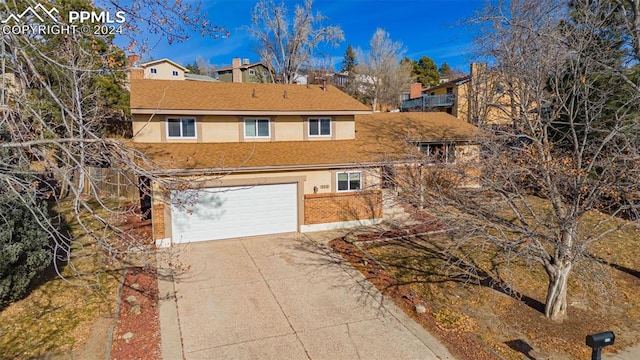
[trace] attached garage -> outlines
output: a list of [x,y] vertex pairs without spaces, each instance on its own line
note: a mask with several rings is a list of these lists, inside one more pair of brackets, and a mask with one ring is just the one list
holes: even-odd
[[290,232],[298,231],[298,218],[297,183],[205,188],[195,190],[171,191],[171,226],[172,240],[174,244],[201,241]]

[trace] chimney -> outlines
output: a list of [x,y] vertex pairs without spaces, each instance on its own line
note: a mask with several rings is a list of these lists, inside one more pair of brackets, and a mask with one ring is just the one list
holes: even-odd
[[140,55],[134,54],[127,56],[127,67],[129,74],[129,79],[143,79],[144,77],[144,71],[140,66],[139,61],[140,63]]
[[241,64],[241,59],[239,58],[233,58],[232,61],[232,82],[242,82],[242,73],[240,68]]
[[470,66],[470,74],[472,81],[475,77],[476,78],[486,71],[487,65],[486,63],[482,63],[472,62]]
[[131,69],[132,68],[137,68],[139,67],[140,55],[134,54],[132,54],[127,57],[127,67]]
[[420,82],[416,82],[411,84],[409,98],[412,99],[413,99],[421,97],[422,93],[422,85]]

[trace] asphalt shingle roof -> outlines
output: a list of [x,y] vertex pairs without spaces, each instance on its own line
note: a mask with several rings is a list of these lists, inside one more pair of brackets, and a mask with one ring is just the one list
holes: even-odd
[[171,80],[131,79],[131,89],[130,106],[133,114],[139,113],[143,110],[161,110],[224,111],[299,112],[304,111],[311,112],[325,111],[360,113],[369,112],[369,108],[331,85],[325,87],[318,85],[298,85],[243,83],[181,81]]

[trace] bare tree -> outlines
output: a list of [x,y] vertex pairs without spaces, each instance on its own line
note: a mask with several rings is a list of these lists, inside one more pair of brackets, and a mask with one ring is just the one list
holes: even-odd
[[367,53],[361,49],[357,50],[359,66],[358,67],[358,78],[356,79],[359,89],[366,94],[364,98],[368,98],[374,112],[379,104],[393,107],[397,107],[400,102],[400,96],[403,91],[407,91],[410,83],[411,70],[409,64],[401,62],[404,52],[403,46],[401,42],[393,41],[388,33],[382,29],[378,28],[372,37],[369,44],[370,48]]
[[253,26],[248,28],[252,35],[258,42],[258,52],[263,63],[279,78],[277,82],[290,84],[295,82],[297,76],[304,67],[311,68],[320,46],[326,44],[335,46],[345,38],[340,27],[328,25],[324,27],[321,23],[327,18],[319,13],[314,13],[312,9],[313,0],[305,0],[304,6],[296,6],[295,13],[293,19],[288,19],[287,10],[283,2],[277,5],[272,0],[260,0],[253,9],[252,16],[252,22]]
[[[126,68],[123,51],[114,45],[112,37],[77,31],[65,34],[47,33],[38,35],[26,32],[13,32],[3,35],[3,79],[10,73],[15,85],[5,91],[6,101],[0,109],[0,131],[10,136],[0,142],[0,164],[0,188],[20,199],[30,210],[52,241],[58,260],[65,260],[73,267],[71,247],[75,240],[64,228],[64,216],[72,217],[83,235],[93,238],[97,251],[105,253],[112,260],[123,259],[131,249],[147,247],[118,226],[121,219],[135,213],[135,205],[123,207],[121,203],[108,200],[99,190],[100,179],[92,169],[108,168],[123,175],[118,179],[130,179],[132,187],[139,187],[137,179],[149,179],[162,183],[166,183],[153,170],[160,167],[131,145],[130,140],[105,131],[113,113],[126,111],[114,107],[113,97],[125,94]],[[176,14],[167,0],[142,0],[122,4],[113,0],[102,3],[107,9],[111,3],[127,14],[128,28],[132,31],[124,36],[136,37],[137,24],[143,19],[155,31],[163,33],[174,40],[182,39],[182,27],[164,27],[165,23],[172,22],[177,25],[186,18]],[[19,14],[28,6],[37,9],[38,1],[27,0],[19,2],[8,1],[0,4],[0,11],[5,19],[7,14]],[[64,213],[53,216],[40,206],[33,206],[35,199],[47,199],[54,209]],[[53,4],[59,12],[74,10],[71,6],[83,6],[82,10],[93,9],[91,2],[81,4]],[[211,34],[220,30],[204,23],[203,31]],[[45,26],[56,26],[53,22],[46,19]],[[143,194],[151,190],[143,186]]]
[[[406,195],[413,203],[420,204],[438,217],[439,222],[452,230],[451,249],[492,246],[499,250],[506,262],[518,258],[542,267],[548,276],[544,314],[550,319],[561,320],[567,317],[567,284],[575,264],[583,259],[587,263],[593,243],[605,240],[616,227],[612,219],[626,208],[638,206],[637,199],[631,200],[631,194],[639,194],[638,177],[640,173],[637,145],[640,141],[640,100],[637,52],[629,62],[632,37],[617,26],[630,14],[595,5],[593,1],[517,0],[500,2],[487,10],[478,21],[487,26],[479,39],[482,51],[493,61],[492,75],[505,86],[503,101],[493,104],[511,118],[513,124],[497,127],[487,127],[479,140],[483,153],[475,160],[456,157],[456,163],[445,167],[426,167],[418,179],[425,192],[407,191]],[[581,221],[587,211],[602,209],[603,199],[612,199],[618,206],[607,209],[609,216],[595,224],[588,225]],[[479,189],[467,188],[475,179]],[[481,174],[463,170],[482,168]]]

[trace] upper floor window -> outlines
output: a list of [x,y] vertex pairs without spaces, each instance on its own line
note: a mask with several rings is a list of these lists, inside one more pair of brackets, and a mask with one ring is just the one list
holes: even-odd
[[361,189],[361,171],[353,171],[351,172],[341,172],[337,173],[337,191],[353,191]]
[[245,119],[244,123],[245,129],[245,137],[249,138],[264,137],[270,137],[270,120],[265,118],[266,119],[260,118],[253,119]]
[[153,74],[157,74],[157,68],[150,68],[150,73]]
[[455,163],[456,157],[456,151],[455,144],[431,143],[425,144],[419,144],[420,149],[427,157],[427,164],[451,164]]
[[167,118],[167,138],[196,138],[196,133],[195,118]]
[[251,76],[255,75],[255,70],[251,69],[248,70],[249,75],[253,75]]
[[309,136],[331,136],[331,118],[310,118],[309,121]]
[[176,77],[179,75],[179,72],[174,70],[173,72],[172,70],[172,75]]

